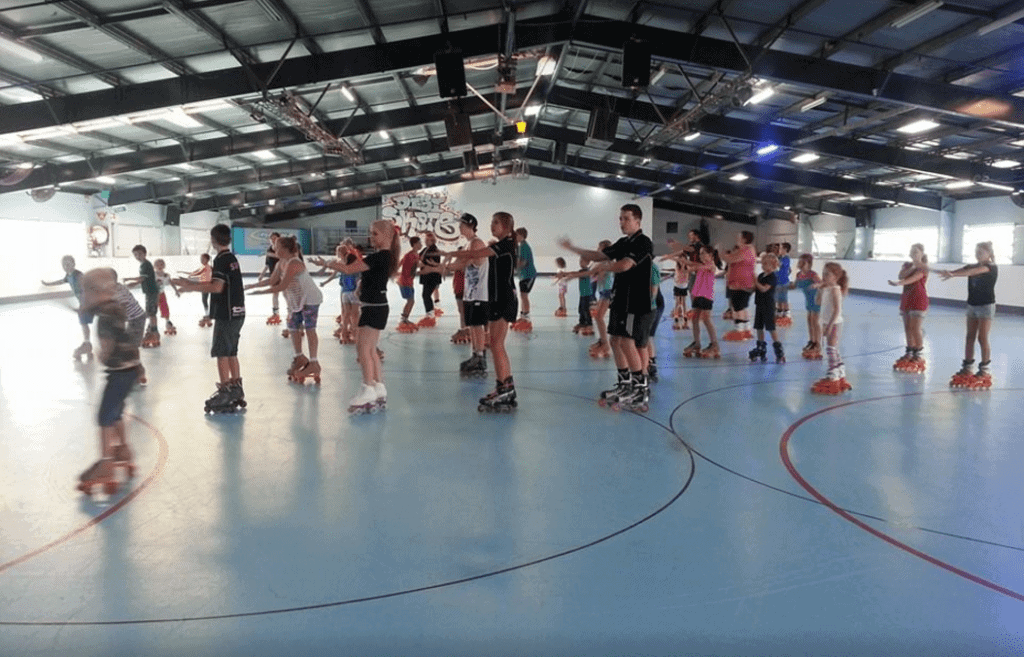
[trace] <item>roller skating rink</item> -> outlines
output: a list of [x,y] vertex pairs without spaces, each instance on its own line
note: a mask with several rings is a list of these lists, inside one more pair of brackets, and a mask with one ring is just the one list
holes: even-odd
[[[247,405],[243,413],[204,415],[204,402],[215,390],[216,370],[198,293],[181,296],[174,308],[179,333],[141,352],[149,383],[128,395],[128,434],[138,471],[118,494],[85,496],[74,487],[99,454],[96,416],[105,378],[97,359],[74,361],[71,354],[83,341],[71,299],[0,306],[0,655],[150,656],[411,655],[1024,655],[1024,370],[1024,317],[1000,312],[992,325],[992,389],[950,390],[949,379],[961,366],[965,325],[962,307],[933,306],[924,322],[926,371],[914,375],[892,370],[905,345],[896,300],[850,295],[840,352],[853,390],[834,396],[812,394],[809,388],[826,374],[826,361],[749,364],[754,341],[721,342],[721,359],[683,358],[691,331],[674,331],[667,312],[656,338],[659,382],[652,384],[647,413],[599,408],[598,394],[615,383],[614,363],[587,355],[593,340],[572,335],[575,317],[556,318],[557,289],[538,284],[531,295],[533,331],[507,334],[519,408],[510,413],[478,413],[478,400],[495,387],[493,362],[482,380],[458,375],[471,348],[450,342],[459,319],[447,280],[436,325],[405,334],[396,331],[402,301],[393,284],[388,329],[381,334],[388,399],[384,412],[350,416],[346,406],[362,387],[355,348],[331,338],[340,301],[328,294],[320,311],[321,385],[290,385],[285,374],[294,355],[279,326],[267,325],[270,297],[250,295],[239,355]],[[785,349],[793,355],[808,341],[802,302],[793,301],[793,327],[779,329]],[[719,280],[713,314],[719,337],[731,329]]]

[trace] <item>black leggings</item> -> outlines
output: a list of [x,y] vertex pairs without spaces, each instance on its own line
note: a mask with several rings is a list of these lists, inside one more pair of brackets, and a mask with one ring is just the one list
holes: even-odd
[[202,296],[202,302],[207,315],[209,315],[209,305],[208,307],[209,299],[209,293],[204,293],[200,296]]
[[434,291],[440,286],[441,278],[439,274],[431,274],[421,278],[422,290],[422,297],[426,313],[430,313],[434,310],[433,295]]

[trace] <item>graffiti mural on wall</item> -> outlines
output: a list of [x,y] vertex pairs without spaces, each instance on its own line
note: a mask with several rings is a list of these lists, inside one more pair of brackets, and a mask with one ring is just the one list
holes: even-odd
[[439,242],[457,242],[460,238],[458,219],[461,213],[454,207],[453,200],[449,195],[447,189],[426,190],[396,194],[384,197],[382,204],[382,218],[393,220],[399,226],[401,236],[407,237],[433,231]]

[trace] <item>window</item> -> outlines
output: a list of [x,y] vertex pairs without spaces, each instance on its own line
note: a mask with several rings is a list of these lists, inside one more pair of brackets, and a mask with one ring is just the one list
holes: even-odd
[[814,231],[812,234],[812,255],[827,258],[835,258],[837,254],[837,233],[833,232],[822,232]]
[[924,227],[922,228],[904,228],[876,229],[874,233],[873,259],[903,261],[908,260],[911,246],[916,243],[922,244],[930,260],[934,262],[938,249],[938,227]]
[[1011,224],[988,224],[964,225],[961,262],[967,264],[976,263],[975,250],[977,243],[989,241],[993,243],[995,264],[1011,264],[1014,250],[1015,226]]

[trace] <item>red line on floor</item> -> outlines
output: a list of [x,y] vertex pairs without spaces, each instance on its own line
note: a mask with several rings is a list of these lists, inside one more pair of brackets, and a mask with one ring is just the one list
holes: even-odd
[[966,571],[910,546],[875,528],[860,520],[838,506],[822,494],[803,478],[792,462],[789,453],[789,445],[791,437],[800,426],[816,417],[835,410],[859,404],[883,400],[925,395],[925,391],[905,394],[885,396],[847,402],[824,408],[799,419],[786,430],[780,441],[780,456],[790,475],[810,494],[820,502],[842,518],[874,536],[931,564],[955,574],[972,582],[1003,594],[1024,603],[1024,595]]
[[147,422],[133,415],[125,414],[125,416],[141,424],[149,429],[157,441],[159,448],[159,453],[156,466],[146,479],[116,503],[84,524],[62,536],[38,548],[9,561],[0,564],[0,574],[71,540],[121,510],[145,491],[162,473],[168,457],[168,444],[158,429]]

